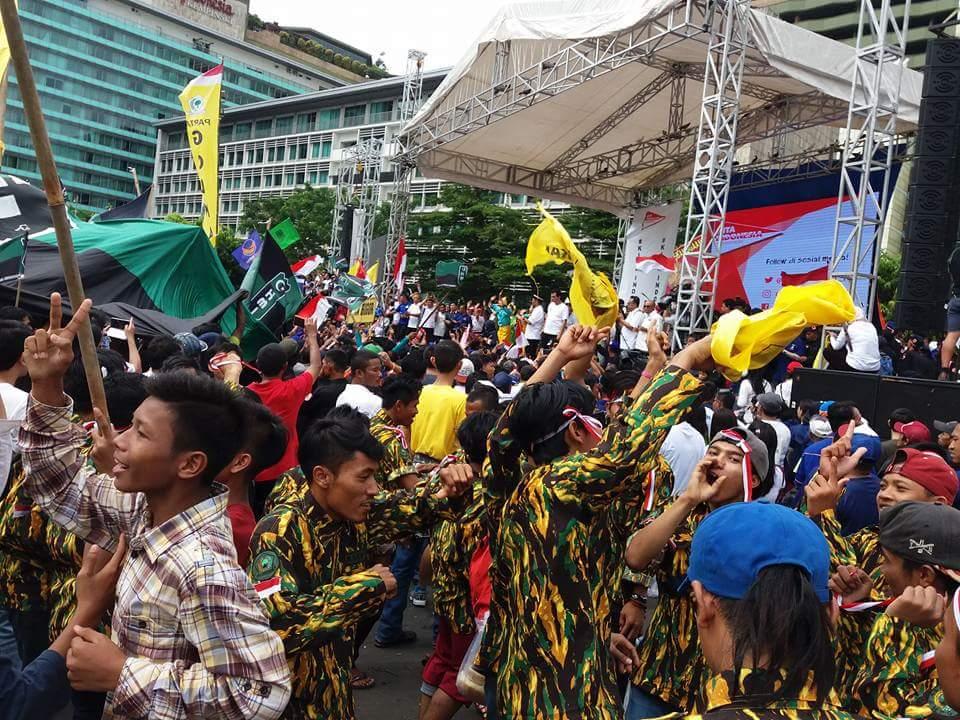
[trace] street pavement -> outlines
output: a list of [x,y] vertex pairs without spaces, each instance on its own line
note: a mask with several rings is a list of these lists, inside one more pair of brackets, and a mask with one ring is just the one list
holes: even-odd
[[[371,689],[353,692],[358,720],[417,720],[423,661],[432,651],[432,607],[419,608],[408,605],[404,615],[404,628],[415,631],[418,637],[415,643],[394,648],[382,649],[376,647],[373,641],[376,627],[370,634],[359,656],[358,667],[376,679],[376,685]],[[481,716],[472,708],[459,710],[456,720],[474,720]]]

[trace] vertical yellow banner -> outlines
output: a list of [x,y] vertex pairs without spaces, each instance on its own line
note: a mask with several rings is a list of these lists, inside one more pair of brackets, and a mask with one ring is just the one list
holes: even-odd
[[214,246],[218,232],[219,189],[218,170],[219,130],[223,65],[221,64],[196,78],[187,85],[179,96],[186,118],[187,139],[198,175],[203,204],[201,216],[202,226]]

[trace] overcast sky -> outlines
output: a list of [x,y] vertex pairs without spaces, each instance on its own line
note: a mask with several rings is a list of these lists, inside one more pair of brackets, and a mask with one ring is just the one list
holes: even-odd
[[370,53],[375,60],[382,52],[389,71],[400,75],[405,71],[407,50],[413,48],[427,52],[426,67],[432,69],[454,65],[461,57],[506,0],[328,0],[324,2],[306,2],[302,0],[250,0],[250,10],[265,21],[274,21],[285,25],[308,26]]

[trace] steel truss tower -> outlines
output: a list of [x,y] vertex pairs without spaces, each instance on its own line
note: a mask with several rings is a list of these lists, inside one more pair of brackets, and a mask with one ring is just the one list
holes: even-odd
[[348,261],[359,259],[367,262],[379,201],[382,164],[383,142],[379,137],[360,138],[356,145],[346,149],[336,169],[336,200],[331,234],[330,255],[333,259],[338,254],[345,213],[355,212],[355,221],[360,225],[354,228],[353,236],[356,240],[351,243]]
[[[902,20],[898,21],[891,7],[891,0],[860,0],[855,66],[852,80],[841,172],[830,274],[848,289],[856,305],[862,307],[868,320],[872,318],[875,304],[880,242],[889,193],[889,180],[896,144],[896,126],[911,0],[904,1]],[[888,68],[892,68],[893,83],[883,84],[883,78]]]
[[710,32],[704,76],[704,83],[687,222],[677,290],[677,319],[675,325],[673,343],[678,350],[691,333],[707,332],[712,324],[722,236],[736,148],[743,72],[748,46],[748,29],[745,16],[749,7],[749,0],[714,0],[709,5],[706,18]]
[[[415,164],[406,156],[407,138],[399,134],[396,139],[394,187],[391,202],[384,271],[382,277],[392,279],[392,274],[401,238],[405,238],[409,211],[411,182],[415,171]],[[413,117],[421,103],[423,84],[423,69],[426,53],[412,49],[408,51],[408,60],[399,117],[401,124],[401,131]],[[384,287],[390,287],[387,282]]]

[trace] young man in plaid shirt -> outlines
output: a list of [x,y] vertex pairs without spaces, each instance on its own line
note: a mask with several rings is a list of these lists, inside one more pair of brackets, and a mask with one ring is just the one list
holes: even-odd
[[50,325],[26,340],[24,358],[32,379],[32,391],[20,437],[29,493],[54,521],[89,542],[113,551],[122,532],[128,536],[130,550],[117,585],[117,601],[112,617],[112,640],[90,628],[80,629],[67,664],[74,689],[109,693],[104,717],[177,719],[191,717],[242,719],[279,718],[289,698],[289,673],[281,642],[270,627],[244,572],[238,567],[226,510],[227,491],[212,480],[242,448],[244,414],[234,393],[223,384],[184,373],[166,373],[150,380],[148,397],[136,411],[132,427],[114,438],[116,463],[110,476],[87,468],[78,452],[85,433],[69,421],[72,402],[63,392],[63,376],[74,355],[73,339],[91,304],[85,301],[65,328],[61,328],[60,296],[51,296]]

